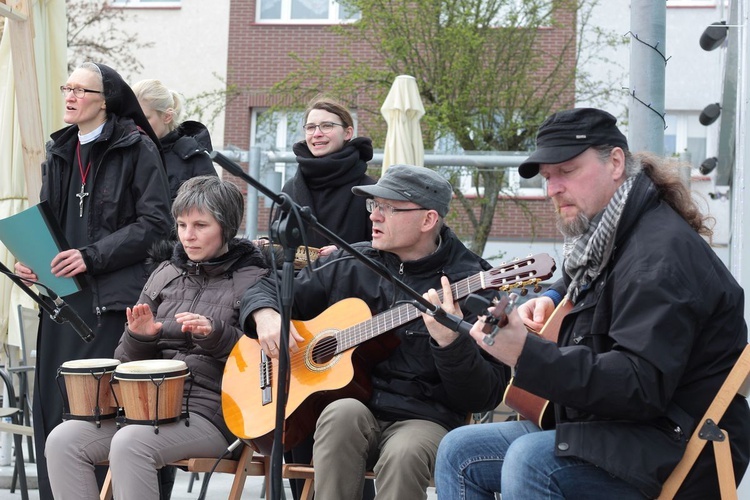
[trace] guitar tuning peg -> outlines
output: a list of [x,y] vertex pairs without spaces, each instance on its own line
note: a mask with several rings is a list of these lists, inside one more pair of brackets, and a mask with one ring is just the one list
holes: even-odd
[[533,288],[534,292],[538,294],[539,293],[542,291],[542,286],[537,283],[536,283]]
[[521,296],[526,296],[528,294],[528,290],[525,288],[521,288],[519,292]]

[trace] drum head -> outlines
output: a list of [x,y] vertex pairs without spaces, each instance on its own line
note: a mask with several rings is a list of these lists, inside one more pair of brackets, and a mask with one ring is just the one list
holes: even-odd
[[188,371],[186,363],[180,360],[142,360],[123,363],[116,367],[114,377],[117,379],[147,379],[151,376],[157,376],[159,377],[166,376],[166,378],[178,377],[186,375]]
[[93,372],[112,372],[120,363],[120,361],[116,359],[106,358],[94,358],[90,359],[85,359],[71,360],[63,363],[60,369],[60,373],[65,374],[89,374]]

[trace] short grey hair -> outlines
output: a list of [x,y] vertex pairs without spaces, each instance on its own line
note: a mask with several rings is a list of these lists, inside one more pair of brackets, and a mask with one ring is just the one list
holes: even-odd
[[236,236],[243,218],[244,208],[244,198],[239,188],[231,182],[223,180],[215,176],[198,176],[187,180],[180,187],[172,206],[172,215],[175,220],[180,216],[188,213],[194,209],[212,215],[222,227],[222,243],[226,244]]

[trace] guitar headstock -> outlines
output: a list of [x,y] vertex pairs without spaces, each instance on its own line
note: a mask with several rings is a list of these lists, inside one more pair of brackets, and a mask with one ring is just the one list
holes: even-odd
[[550,255],[542,253],[514,260],[482,273],[482,288],[493,288],[505,291],[518,288],[521,295],[526,295],[528,286],[533,286],[536,293],[540,290],[539,283],[552,276],[556,268],[555,262]]

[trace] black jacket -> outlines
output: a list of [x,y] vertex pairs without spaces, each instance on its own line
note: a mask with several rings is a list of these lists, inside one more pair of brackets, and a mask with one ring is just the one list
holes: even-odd
[[[433,421],[449,430],[464,424],[468,413],[492,410],[501,402],[509,374],[509,368],[483,354],[471,337],[463,334],[447,347],[441,348],[431,339],[422,319],[418,318],[393,330],[400,343],[386,360],[375,366],[372,372],[373,395],[367,405],[378,418],[395,421],[418,418]],[[293,318],[306,320],[314,317],[344,298],[355,297],[362,299],[374,314],[391,309],[397,301],[408,299],[402,292],[395,295],[392,284],[340,249],[327,257],[321,258],[301,271],[295,279]],[[442,230],[442,244],[434,254],[416,261],[402,262],[393,254],[373,249],[370,243],[361,242],[354,245],[357,250],[388,268],[394,275],[421,294],[432,288],[440,289],[440,277],[445,274],[452,283],[477,274],[491,266],[467,249],[447,227]],[[254,331],[252,311],[265,307],[277,309],[273,279],[269,276],[247,291],[243,299],[241,319],[247,331]],[[473,316],[467,315],[467,321],[473,321]]]
[[[100,136],[93,145],[90,158],[93,170],[90,180],[89,215],[87,222],[88,244],[80,248],[87,267],[86,276],[94,294],[93,311],[122,310],[133,304],[148,277],[145,262],[148,250],[154,242],[165,238],[172,229],[166,174],[156,145],[128,118],[116,118],[110,115]],[[74,125],[55,132],[47,146],[47,158],[42,167],[42,186],[40,198],[49,202],[54,213],[62,214],[63,200],[71,174],[77,141],[78,127]]]
[[208,129],[202,124],[195,121],[183,121],[179,127],[160,139],[169,183],[170,196],[173,201],[181,184],[193,177],[204,175],[217,175],[212,162],[207,153],[212,151],[212,146]]
[[[563,320],[558,346],[530,335],[519,359],[515,380],[519,386],[555,402],[557,426],[557,454],[582,458],[635,485],[649,497],[657,497],[664,482],[682,456],[687,441],[746,344],[748,332],[743,317],[744,297],[742,289],[706,242],[667,204],[661,201],[651,180],[643,173],[636,179],[619,224],[611,261]],[[720,424],[730,435],[736,478],[741,479],[750,455],[750,413],[746,399],[735,397]],[[681,490],[678,498],[718,498],[718,486],[711,444],[707,445]],[[564,295],[568,280],[554,285]]]
[[[189,261],[181,245],[177,244],[170,260],[163,263],[152,273],[137,303],[148,304],[155,316],[155,321],[164,323],[161,330],[155,337],[136,335],[126,328],[114,355],[123,362],[147,359],[171,359],[185,361],[193,377],[187,381],[183,398],[189,397],[189,409],[212,421],[224,434],[229,442],[235,441],[224,421],[221,403],[221,382],[227,357],[242,334],[238,320],[240,299],[245,290],[268,272],[266,263],[258,249],[246,240],[235,239],[230,243],[229,252],[212,262],[198,263]],[[174,320],[175,313],[187,311],[197,313],[212,319],[213,331],[207,335],[190,335],[181,331],[181,325]]]

